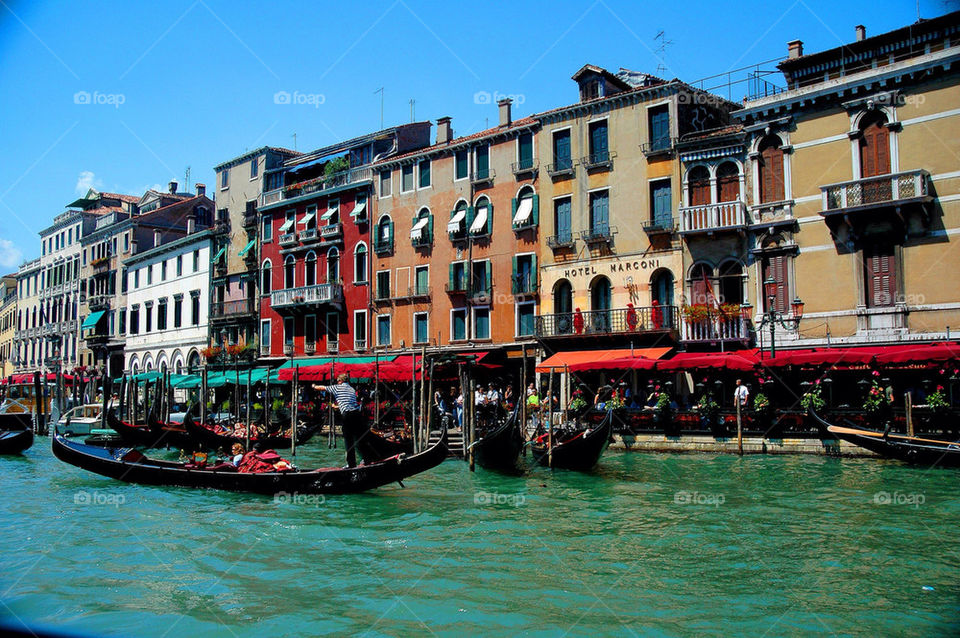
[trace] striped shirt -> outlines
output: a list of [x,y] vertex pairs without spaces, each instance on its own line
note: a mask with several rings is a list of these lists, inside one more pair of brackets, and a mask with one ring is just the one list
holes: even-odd
[[341,414],[360,410],[360,406],[358,402],[356,390],[347,383],[341,383],[334,385],[326,386],[326,390],[332,394]]

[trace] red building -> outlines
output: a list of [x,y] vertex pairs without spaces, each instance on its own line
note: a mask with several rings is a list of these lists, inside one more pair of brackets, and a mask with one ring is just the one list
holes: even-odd
[[266,175],[266,188],[259,205],[261,250],[260,277],[260,342],[262,358],[273,359],[325,354],[362,353],[370,348],[370,224],[374,177],[370,163],[430,145],[430,122],[398,126],[292,158]]

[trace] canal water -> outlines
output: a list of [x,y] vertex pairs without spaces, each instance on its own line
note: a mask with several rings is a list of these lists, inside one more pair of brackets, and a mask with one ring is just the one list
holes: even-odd
[[[0,620],[91,635],[163,636],[446,635],[794,635],[809,634],[934,636],[960,634],[960,493],[957,472],[917,469],[878,460],[771,456],[664,455],[608,452],[592,475],[536,468],[518,477],[469,468],[455,459],[426,474],[369,494],[318,498],[269,497],[121,484],[62,464],[51,455],[46,438],[20,458],[0,458],[0,552]],[[343,461],[339,454],[314,441],[296,457],[300,466]]]

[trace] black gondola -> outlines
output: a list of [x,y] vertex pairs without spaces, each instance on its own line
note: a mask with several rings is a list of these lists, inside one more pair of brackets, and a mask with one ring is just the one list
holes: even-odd
[[409,454],[413,452],[413,440],[408,438],[397,439],[387,437],[372,429],[367,429],[357,442],[357,449],[365,463],[373,463],[398,454]]
[[[228,452],[234,443],[246,444],[246,437],[235,437],[231,435],[218,434],[206,427],[195,422],[189,410],[183,421],[183,427],[192,439],[210,449],[222,449]],[[251,438],[251,443],[261,447],[283,449],[289,449],[292,444],[289,436],[258,436]],[[316,422],[305,427],[298,428],[297,435],[297,446],[304,445],[322,428],[322,423]]]
[[259,473],[241,473],[229,468],[188,468],[187,464],[150,459],[132,448],[111,449],[89,446],[71,441],[57,434],[52,437],[52,449],[55,456],[64,462],[94,473],[130,483],[198,488],[206,488],[267,494],[328,494],[362,492],[402,480],[436,467],[446,458],[446,430],[440,441],[422,453],[408,456],[400,455],[372,464],[363,465],[353,468],[324,468],[305,471],[282,471]]
[[27,427],[26,429],[4,430],[0,430],[0,455],[8,455],[19,454],[30,448],[34,441],[34,434],[31,428]]
[[113,410],[109,410],[106,417],[107,425],[117,433],[125,444],[138,447],[153,448],[175,446],[177,442],[174,434],[161,430],[154,430],[148,425],[141,426],[128,424],[117,417]]
[[32,429],[33,425],[33,414],[29,412],[20,412],[16,413],[6,412],[0,415],[0,431],[7,431],[18,432],[27,429]]
[[545,434],[531,442],[531,448],[534,459],[542,465],[581,471],[589,471],[595,466],[609,443],[613,428],[613,411],[608,411],[602,422],[592,428],[585,428],[569,432],[555,433],[551,464],[547,438]]
[[[184,449],[191,449],[197,447],[197,442],[185,428],[182,424],[172,423],[165,423],[161,421],[154,410],[151,410],[147,418],[147,426],[149,429],[163,445]],[[194,409],[199,407],[199,404],[195,404],[187,408],[187,414],[192,414]]]
[[489,469],[513,469],[517,467],[517,463],[525,441],[519,424],[521,409],[519,401],[514,409],[503,422],[494,426],[491,431],[483,435],[473,444],[476,462],[482,467]]
[[830,424],[815,413],[811,412],[814,418],[826,427],[827,431],[845,441],[876,453],[884,457],[922,466],[960,467],[960,441],[947,441],[871,430],[853,426],[843,426]]

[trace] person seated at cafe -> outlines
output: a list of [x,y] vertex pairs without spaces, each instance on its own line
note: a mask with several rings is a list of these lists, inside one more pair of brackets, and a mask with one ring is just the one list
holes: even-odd
[[232,454],[231,462],[234,466],[238,466],[243,458],[244,454],[244,448],[242,444],[238,443],[234,443],[231,448],[231,456]]

